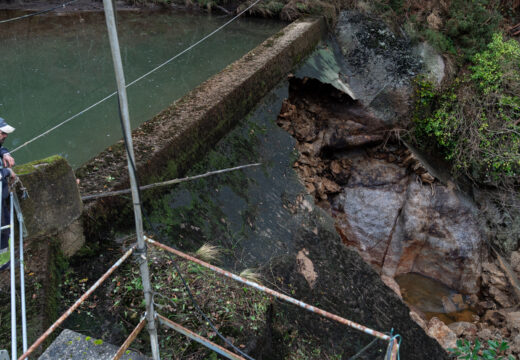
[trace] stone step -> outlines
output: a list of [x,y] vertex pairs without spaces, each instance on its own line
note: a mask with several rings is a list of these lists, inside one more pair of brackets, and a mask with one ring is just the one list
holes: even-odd
[[[64,329],[61,333],[38,359],[41,360],[66,360],[70,359],[79,360],[110,360],[116,353],[119,347],[78,333],[68,329]],[[120,358],[123,360],[150,360],[152,359],[132,351],[129,351]]]

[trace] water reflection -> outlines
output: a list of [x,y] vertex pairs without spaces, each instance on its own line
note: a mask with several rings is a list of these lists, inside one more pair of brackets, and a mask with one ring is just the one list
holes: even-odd
[[[12,149],[96,102],[116,90],[103,13],[96,12],[86,13],[33,17],[26,20],[0,25],[0,61],[1,65],[0,86],[0,115],[19,129],[5,143]],[[214,37],[128,89],[131,121],[134,127],[147,120],[197,85],[235,60],[283,27],[284,23],[255,19],[239,19]],[[173,14],[169,12],[125,12],[119,14],[118,24],[123,62],[128,83],[170,58],[224,23],[228,18],[188,14]],[[75,168],[121,137],[116,100],[112,98],[50,134],[16,153],[17,162],[21,163],[57,153],[67,157]],[[3,11],[0,17],[6,18],[17,15]]]

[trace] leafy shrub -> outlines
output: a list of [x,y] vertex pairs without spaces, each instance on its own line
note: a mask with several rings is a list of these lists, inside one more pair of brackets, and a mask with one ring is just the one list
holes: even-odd
[[426,29],[423,33],[424,39],[436,49],[442,53],[451,52],[449,53],[455,54],[456,52],[453,42],[449,37],[440,32],[436,31],[432,29]]
[[[469,60],[474,54],[483,50],[491,39],[491,35],[498,31],[502,17],[499,10],[499,2],[484,0],[453,0],[449,2],[449,6],[444,7],[438,4],[421,0],[373,0],[368,2],[373,6],[373,10],[388,22],[403,25],[408,29],[413,28],[414,34],[409,34],[416,38],[427,41],[439,51],[445,53],[459,54],[464,62]],[[427,18],[431,13],[436,13],[443,21],[437,30],[429,26]]]
[[457,348],[448,350],[458,359],[471,360],[514,360],[514,357],[510,355],[508,357],[504,356],[504,353],[509,347],[508,343],[504,341],[488,340],[488,348],[484,350],[478,338],[473,345],[468,339],[463,341],[459,339],[457,342]]
[[441,92],[436,92],[431,84],[423,80],[418,80],[416,109],[414,117],[415,133],[420,140],[434,139],[444,153],[446,158],[453,161],[455,168],[477,182],[500,186],[519,185],[518,178],[520,174],[520,45],[513,40],[504,42],[500,34],[495,34],[486,50],[474,56],[474,65],[470,67],[471,74],[462,80],[456,80],[451,87]]
[[446,23],[444,32],[453,42],[457,48],[461,50],[462,54],[468,58],[474,54],[483,50],[491,39],[491,35],[497,31],[499,22],[501,17],[493,3],[486,0],[474,0],[470,1],[464,0],[456,0],[451,2],[450,11],[450,18]]

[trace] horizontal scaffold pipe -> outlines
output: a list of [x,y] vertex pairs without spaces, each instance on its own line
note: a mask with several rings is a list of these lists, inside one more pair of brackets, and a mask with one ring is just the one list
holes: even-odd
[[146,323],[146,317],[143,316],[140,322],[139,323],[125,341],[111,360],[119,360],[125,353],[132,343],[142,330],[144,326]]
[[[141,186],[138,189],[143,190],[165,186],[171,185],[194,180],[228,172],[247,168],[261,165],[261,163],[254,163],[252,164],[243,165],[231,168],[224,169],[212,171],[202,174],[189,177],[174,179],[162,182]],[[123,190],[118,190],[114,191],[88,195],[81,197],[82,201],[90,200],[98,198],[120,195],[130,193],[132,189],[125,189]]]
[[246,360],[238,355],[237,355],[220,346],[201,336],[184,327],[157,313],[156,314],[160,323],[169,327],[176,331],[201,344],[223,356],[229,359],[236,360]]
[[390,336],[375,330],[371,329],[359,324],[308,304],[266,287],[257,283],[251,281],[227,271],[205,262],[165,245],[145,236],[145,240],[151,244],[162,249],[172,253],[180,257],[191,261],[203,266],[232,279],[252,287],[256,289],[295,305],[307,310],[358,330],[386,341],[391,340]]
[[18,358],[18,360],[22,360],[27,358],[32,352],[42,344],[44,340],[64,322],[86,299],[109,277],[127,258],[131,255],[135,248],[135,245],[128,249],[122,257],[95,282],[84,294],[57,320],[35,341],[27,351]]

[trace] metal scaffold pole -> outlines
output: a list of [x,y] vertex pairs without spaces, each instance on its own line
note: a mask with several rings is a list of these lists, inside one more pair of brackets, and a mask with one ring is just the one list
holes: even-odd
[[153,360],[160,360],[156,323],[155,320],[155,313],[153,305],[146,246],[144,241],[143,226],[138,187],[136,176],[134,169],[135,159],[132,140],[125,81],[116,26],[114,9],[112,0],[103,0],[111,50],[113,59],[118,91],[124,136],[127,142],[127,154],[128,168],[133,200],[137,239],[137,249],[136,251],[139,255],[139,261],[146,307],[146,314],[147,326],[150,337]]

